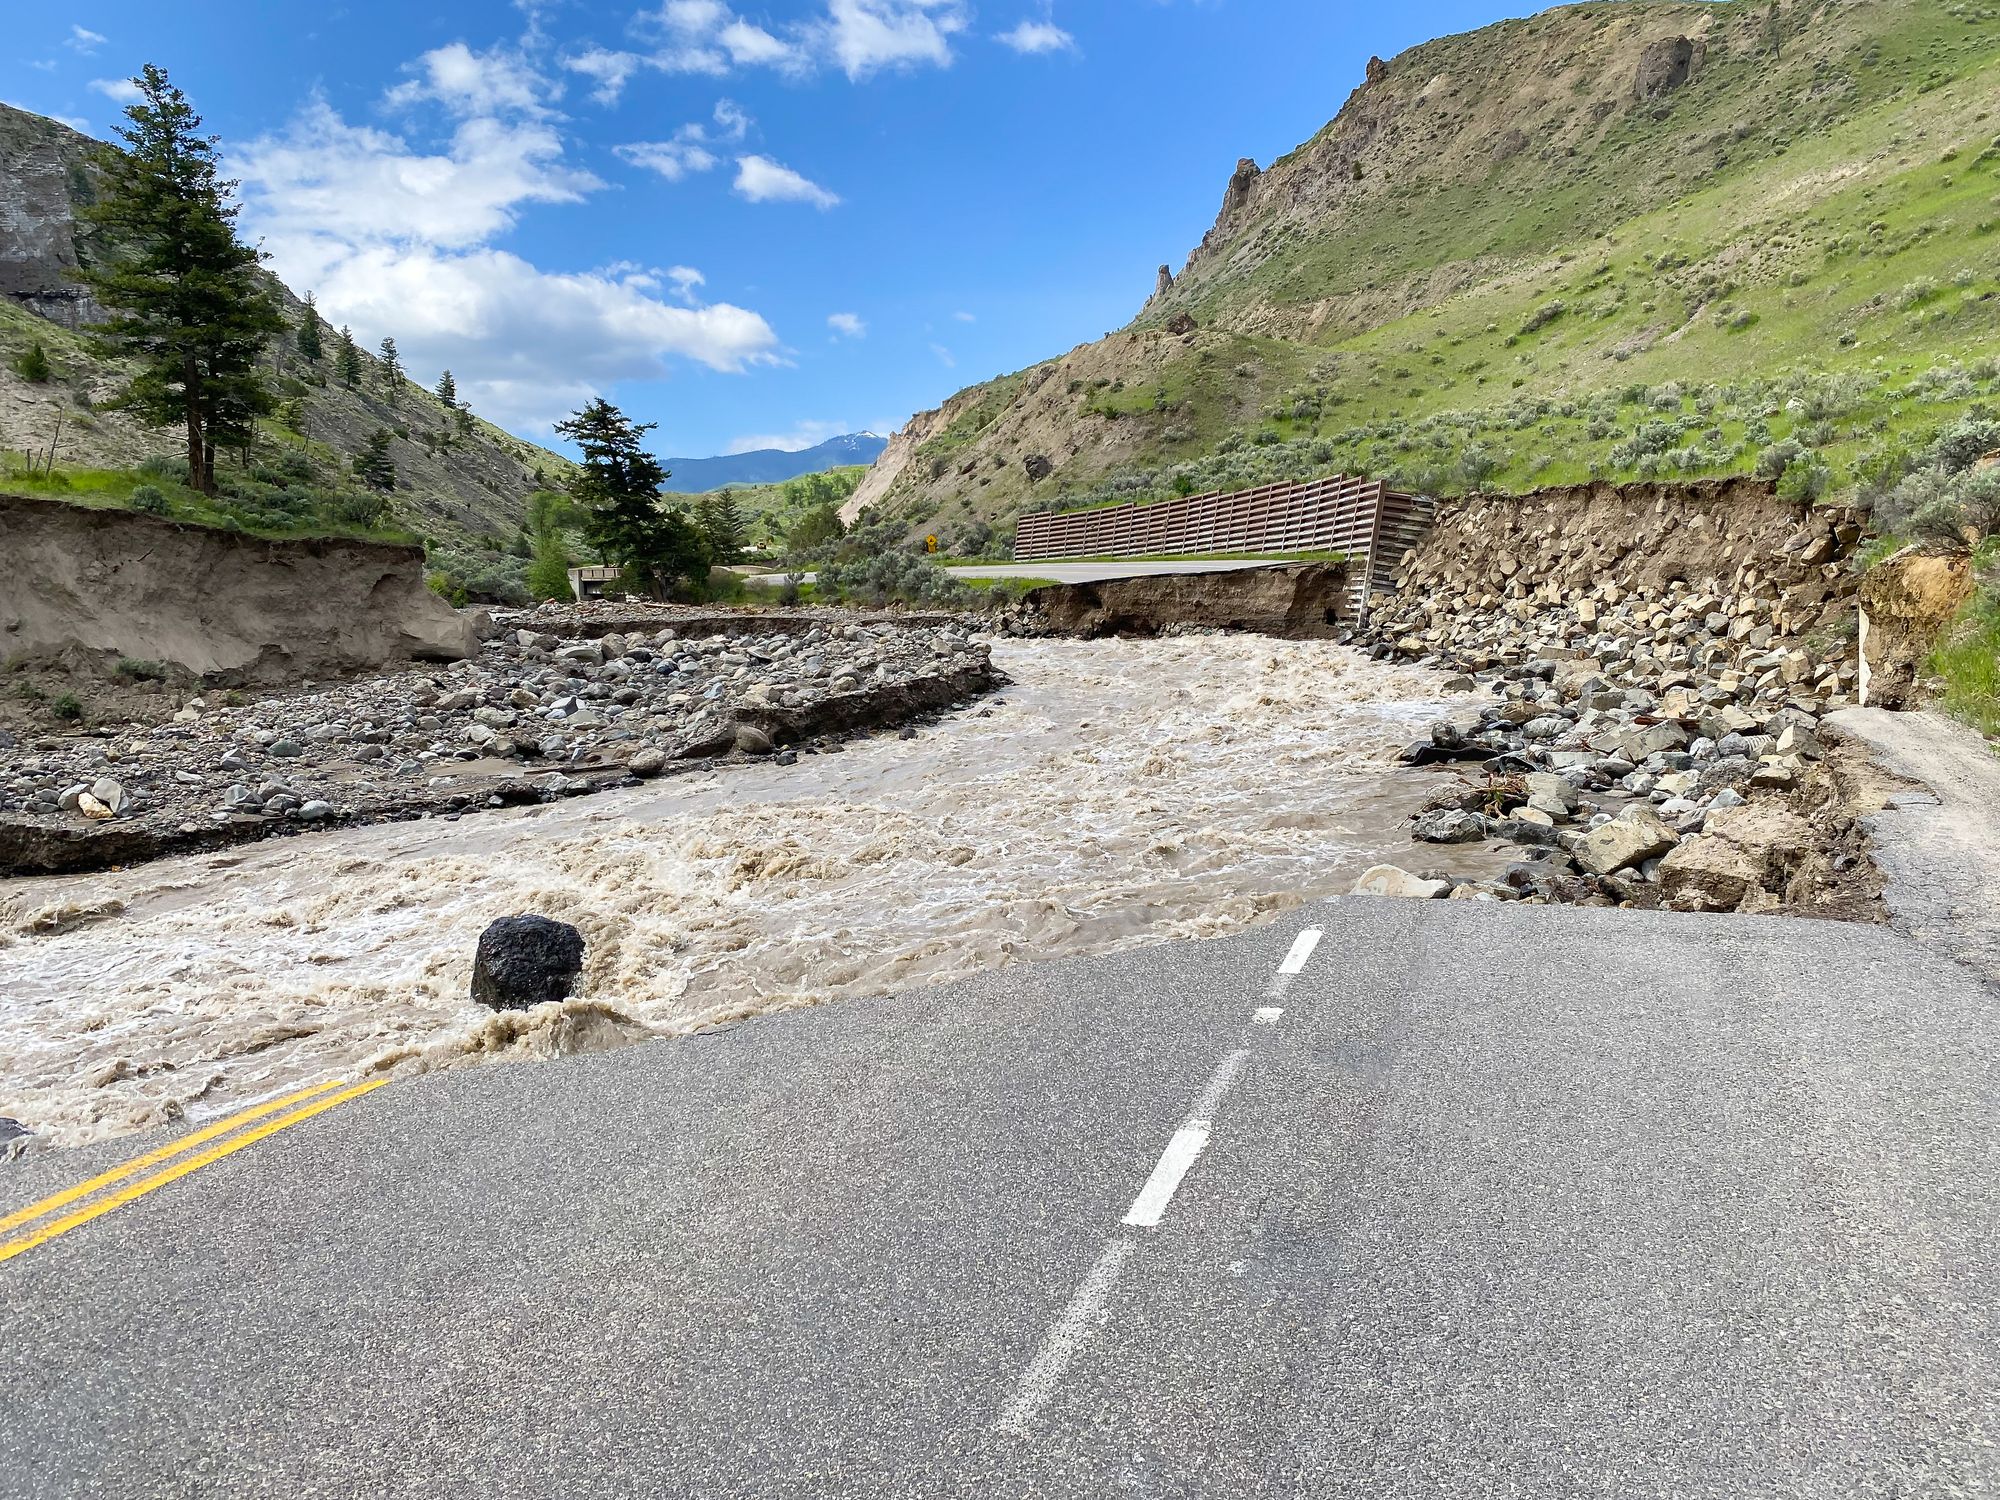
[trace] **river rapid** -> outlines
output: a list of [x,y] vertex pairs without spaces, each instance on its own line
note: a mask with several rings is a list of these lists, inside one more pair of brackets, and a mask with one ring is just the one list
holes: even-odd
[[[544,807],[328,832],[93,876],[0,882],[0,1112],[57,1144],[74,1144],[181,1118],[202,1119],[322,1078],[596,1050],[795,1006],[892,992],[1013,963],[1228,932],[1346,888],[1370,863],[1413,859],[1403,821],[1436,780],[1394,767],[1389,756],[1444,707],[1435,674],[1374,661],[1331,643],[1197,635],[1153,641],[999,641],[994,658],[1016,685],[904,740],[887,735],[786,765],[735,765]],[[569,1004],[495,1016],[467,999],[473,946],[490,919],[535,911],[577,924],[588,942],[585,978]]]

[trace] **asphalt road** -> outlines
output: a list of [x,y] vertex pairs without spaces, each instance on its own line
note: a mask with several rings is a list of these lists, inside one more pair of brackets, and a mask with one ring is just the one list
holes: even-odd
[[[1793,921],[1345,899],[1237,938],[1013,969],[953,987],[772,1017],[693,1040],[397,1082],[278,1134],[0,1266],[0,1494],[38,1496],[838,1496],[1868,1497],[1988,1494],[1997,1486],[1995,996],[1965,971],[1888,930]],[[2,1213],[137,1147],[131,1143],[0,1166]],[[1281,997],[1269,993],[1308,923],[1325,936]]]
[[[957,577],[972,579],[1011,578],[1037,578],[1063,583],[1085,583],[1117,578],[1228,571],[1283,565],[1296,559],[1272,558],[1244,560],[1202,560],[1171,562],[1120,561],[1088,562],[1030,562],[988,565],[963,565],[947,567],[946,571]],[[758,580],[774,587],[783,581],[784,573],[758,574]],[[802,582],[812,582],[817,574],[809,572],[799,575]]]
[[2000,983],[2000,778],[2000,761],[1991,745],[1969,727],[1934,712],[1851,708],[1829,714],[1823,723],[1833,734],[1854,737],[1866,745],[1876,766],[1911,784],[1888,798],[1888,805],[1867,820],[1874,861],[1889,879],[1885,899],[1897,927]]

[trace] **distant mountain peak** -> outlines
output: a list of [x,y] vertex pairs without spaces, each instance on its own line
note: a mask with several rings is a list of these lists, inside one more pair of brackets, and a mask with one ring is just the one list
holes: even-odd
[[701,458],[683,457],[666,459],[670,492],[688,494],[711,491],[724,486],[770,484],[829,469],[872,463],[887,445],[887,440],[875,433],[866,431],[837,436],[802,450],[765,449]]

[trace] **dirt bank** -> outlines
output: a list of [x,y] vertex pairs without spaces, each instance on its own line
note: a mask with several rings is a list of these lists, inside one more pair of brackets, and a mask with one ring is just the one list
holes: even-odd
[[1010,614],[1007,627],[1016,634],[1100,638],[1114,636],[1154,636],[1175,627],[1239,630],[1288,639],[1324,638],[1335,634],[1337,618],[1348,614],[1346,564],[1334,562],[1253,568],[1206,573],[1158,575],[1045,586],[1026,593]]
[[127,511],[91,509],[39,498],[0,494],[0,533],[7,541],[7,566],[0,574],[0,659],[12,664],[62,664],[74,671],[111,668],[120,658],[162,664],[222,686],[263,685],[345,675],[407,660],[448,661],[468,658],[479,649],[474,620],[455,611],[425,588],[421,548],[344,539],[269,541]]

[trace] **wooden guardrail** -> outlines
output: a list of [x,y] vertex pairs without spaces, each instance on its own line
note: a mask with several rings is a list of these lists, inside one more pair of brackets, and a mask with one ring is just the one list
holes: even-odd
[[1022,516],[1017,523],[1013,557],[1018,561],[1187,553],[1333,550],[1348,558],[1352,604],[1357,618],[1365,615],[1371,594],[1392,590],[1395,566],[1431,523],[1434,501],[1388,489],[1384,481],[1337,476],[1313,480],[1279,483],[1236,492],[1214,492],[1154,502],[1120,504],[1070,512],[1043,512]]

